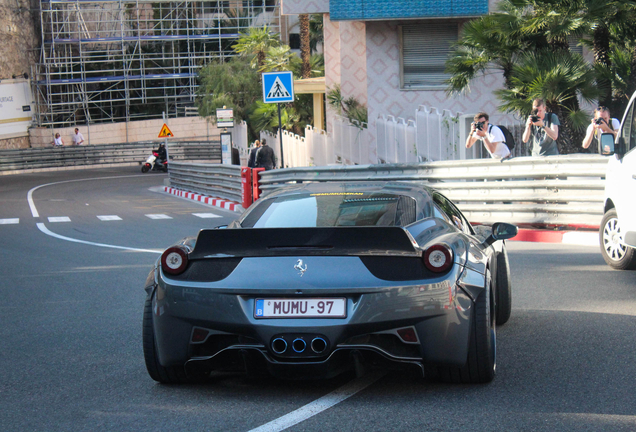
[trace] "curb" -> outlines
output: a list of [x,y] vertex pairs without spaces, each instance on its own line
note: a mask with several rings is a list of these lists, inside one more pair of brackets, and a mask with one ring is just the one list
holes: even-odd
[[197,201],[213,206],[236,212],[241,212],[244,210],[241,204],[236,202],[216,197],[207,196],[181,190],[173,188],[168,186],[163,187],[164,192],[180,197]]
[[536,242],[549,243],[557,243],[573,245],[594,246],[599,247],[599,235],[597,231],[564,231],[542,230],[519,229],[518,235],[510,240],[513,241]]

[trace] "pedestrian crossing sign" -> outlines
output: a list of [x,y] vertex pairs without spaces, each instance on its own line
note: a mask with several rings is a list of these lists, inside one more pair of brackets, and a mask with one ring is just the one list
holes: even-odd
[[282,72],[268,72],[262,74],[263,94],[264,103],[294,102],[293,80],[293,73],[290,71],[284,71]]
[[164,123],[158,136],[160,138],[164,138],[171,137],[175,136],[173,134],[165,123]]

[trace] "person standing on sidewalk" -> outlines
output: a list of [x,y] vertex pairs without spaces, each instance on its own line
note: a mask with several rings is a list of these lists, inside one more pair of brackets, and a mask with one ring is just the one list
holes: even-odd
[[63,140],[62,139],[60,133],[56,133],[55,136],[54,141],[53,143],[54,147],[60,147],[64,146]]
[[546,105],[543,99],[538,98],[533,101],[533,109],[532,114],[528,117],[522,139],[525,144],[531,139],[532,149],[532,156],[547,156],[559,154],[557,143],[560,122],[556,114],[546,112]]
[[276,158],[274,152],[272,148],[268,146],[265,139],[263,139],[262,144],[260,148],[257,152],[255,158],[255,168],[265,168],[265,170],[270,170],[274,168],[276,164]]
[[254,145],[250,151],[248,162],[248,167],[251,168],[255,168],[255,161],[256,155],[261,145],[260,140],[255,140]]
[[594,116],[586,131],[586,135],[582,143],[582,147],[586,149],[590,147],[592,141],[596,141],[595,149],[599,154],[603,154],[600,141],[602,133],[611,133],[615,138],[620,128],[620,121],[615,118],[611,118],[609,109],[600,105],[594,112]]
[[75,128],[75,133],[73,136],[73,145],[74,145],[78,146],[83,144],[84,142],[84,138],[78,128]]
[[505,141],[505,136],[498,126],[489,124],[489,115],[483,111],[474,116],[474,121],[471,125],[471,132],[467,138],[466,143],[467,150],[472,147],[476,141],[480,140],[492,158],[498,160],[502,160],[510,156],[510,151]]

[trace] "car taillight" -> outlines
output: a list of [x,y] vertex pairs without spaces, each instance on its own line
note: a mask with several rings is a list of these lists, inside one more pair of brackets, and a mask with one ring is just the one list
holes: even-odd
[[186,248],[178,246],[168,248],[164,251],[161,257],[161,263],[163,271],[170,274],[177,275],[181,273],[186,269],[188,262],[188,254]]
[[452,251],[448,246],[441,244],[435,244],[427,249],[424,254],[424,264],[431,272],[440,273],[447,271],[453,264],[453,255]]

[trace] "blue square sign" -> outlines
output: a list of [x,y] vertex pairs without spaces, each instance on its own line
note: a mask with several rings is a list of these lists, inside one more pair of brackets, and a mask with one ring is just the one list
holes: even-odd
[[264,103],[294,102],[293,79],[293,73],[290,71],[284,71],[282,72],[270,72],[262,73],[263,93],[263,97]]

